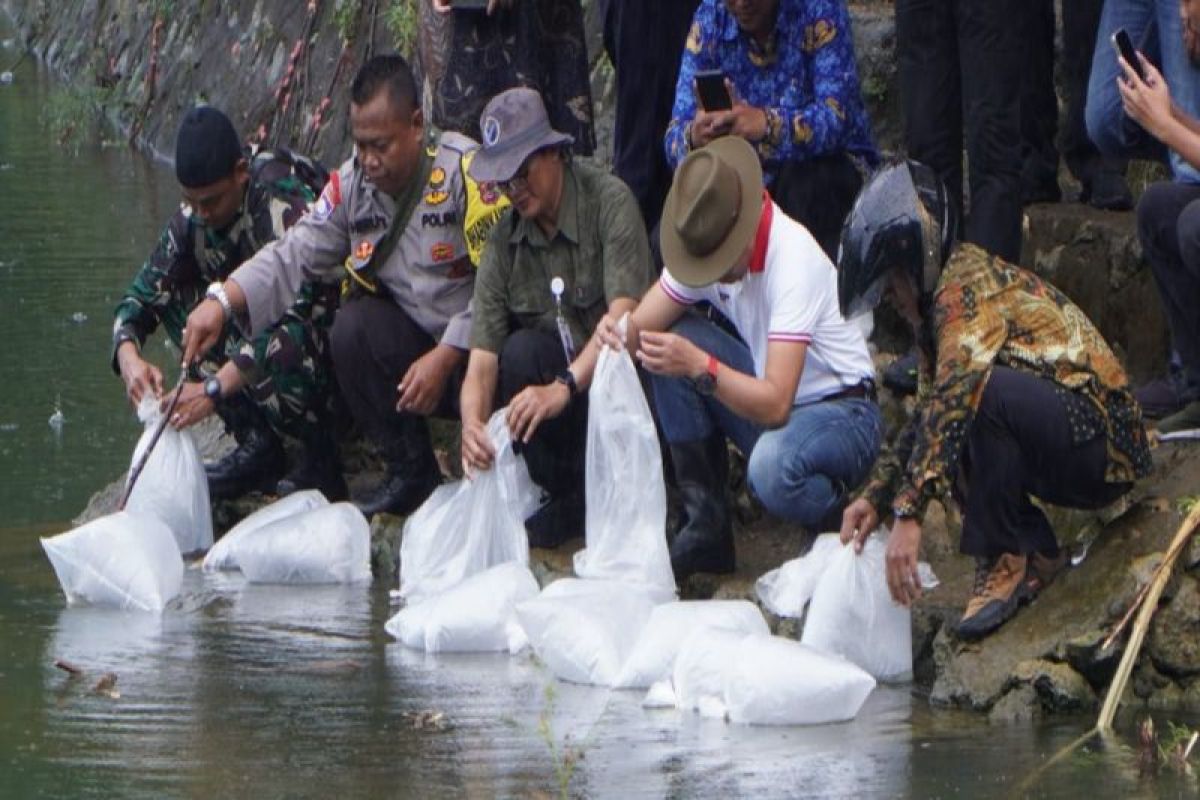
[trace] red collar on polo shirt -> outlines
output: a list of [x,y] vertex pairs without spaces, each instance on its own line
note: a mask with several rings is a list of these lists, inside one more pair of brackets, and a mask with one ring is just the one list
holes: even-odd
[[764,188],[763,193],[762,210],[748,267],[749,273],[756,273],[764,271],[768,244],[773,214],[773,203],[768,191]]

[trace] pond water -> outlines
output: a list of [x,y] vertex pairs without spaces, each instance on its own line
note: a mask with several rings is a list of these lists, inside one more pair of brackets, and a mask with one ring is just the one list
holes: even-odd
[[[120,147],[89,139],[75,155],[49,140],[40,119],[54,87],[25,59],[0,88],[0,405],[0,797],[518,797],[559,795],[565,752],[580,755],[565,787],[572,797],[1006,797],[1054,753],[1091,724],[1091,718],[1056,718],[1052,723],[992,726],[976,715],[930,709],[925,699],[904,687],[878,689],[853,723],[804,729],[738,727],[688,714],[642,710],[637,692],[611,692],[555,682],[530,656],[425,657],[389,641],[382,624],[392,612],[386,586],[302,588],[260,586],[188,569],[183,594],[161,617],[65,606],[37,537],[65,529],[90,495],[123,470],[139,430],[108,367],[110,311],[178,199],[170,171]],[[1130,735],[1101,749],[1082,750],[1046,772],[1030,797],[1195,797],[1196,779],[1173,772],[1139,778]],[[59,658],[85,671],[74,679],[53,664]],[[422,711],[443,715],[434,726],[418,726]],[[0,46],[0,71],[20,54]],[[117,676],[111,690],[93,691],[102,675]],[[65,419],[59,430],[47,424],[57,408]],[[164,364],[170,356],[158,343],[150,351]]]

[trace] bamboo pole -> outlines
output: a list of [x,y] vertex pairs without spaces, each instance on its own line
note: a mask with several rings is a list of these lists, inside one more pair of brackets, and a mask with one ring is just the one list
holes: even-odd
[[140,476],[154,448],[162,434],[178,402],[186,381],[186,370],[180,377],[178,385],[172,393],[167,407],[145,450],[138,461],[130,471],[130,476],[118,503],[117,510],[123,511],[130,497],[135,484]]
[[1109,689],[1096,724],[1096,730],[1102,733],[1110,732],[1117,708],[1140,651],[1158,602],[1172,572],[1174,564],[1192,534],[1200,523],[1200,502],[1196,502],[1179,528],[1165,556],[1153,575],[1117,670]]

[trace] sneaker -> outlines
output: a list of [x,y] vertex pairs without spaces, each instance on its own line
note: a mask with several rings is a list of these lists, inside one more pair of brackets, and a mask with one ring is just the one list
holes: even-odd
[[884,370],[882,381],[885,387],[900,395],[911,395],[916,394],[918,387],[918,359],[915,351],[910,353],[895,360]]
[[992,561],[977,561],[973,592],[962,617],[955,630],[959,638],[966,640],[978,640],[993,632],[1016,613],[1022,603],[1031,598],[1031,590],[1028,584],[1028,560],[1026,556],[1014,554],[1004,554]]
[[1192,401],[1175,413],[1160,420],[1157,425],[1158,439],[1162,441],[1200,439],[1200,401]]
[[1185,404],[1179,393],[1176,379],[1169,376],[1154,379],[1134,389],[1134,396],[1141,408],[1145,417],[1152,419],[1159,419],[1174,414],[1183,408]]

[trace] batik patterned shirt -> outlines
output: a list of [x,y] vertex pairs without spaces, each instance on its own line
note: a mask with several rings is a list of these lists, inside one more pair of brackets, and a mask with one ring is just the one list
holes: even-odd
[[881,512],[891,502],[894,514],[921,518],[930,500],[946,496],[959,469],[961,454],[993,365],[1001,365],[1054,381],[1069,404],[1073,441],[1080,443],[1103,434],[1107,441],[1106,481],[1114,483],[1130,482],[1150,472],[1150,454],[1140,410],[1129,389],[1128,378],[1113,352],[1087,317],[1063,293],[1030,272],[1008,264],[973,245],[964,243],[953,252],[935,290],[931,314],[935,354],[921,359],[918,413],[907,423],[894,444],[878,460],[863,494]]
[[691,150],[690,126],[698,110],[692,84],[696,71],[719,69],[732,81],[741,100],[765,110],[768,130],[763,140],[754,144],[767,171],[783,163],[845,151],[861,158],[871,167],[878,161],[860,91],[849,15],[844,0],[779,0],[775,29],[764,47],[741,29],[723,0],[704,0],[696,11],[682,58],[671,121],[665,136],[666,157],[674,168]]

